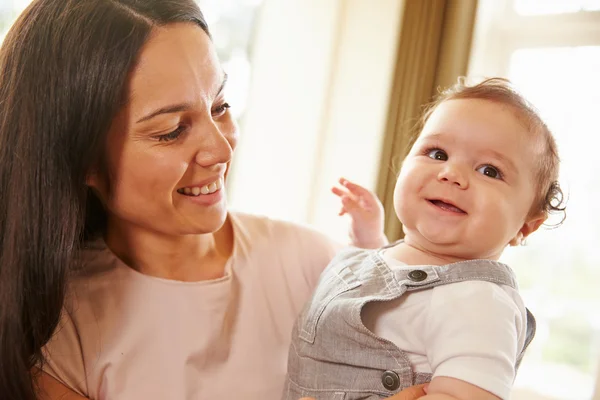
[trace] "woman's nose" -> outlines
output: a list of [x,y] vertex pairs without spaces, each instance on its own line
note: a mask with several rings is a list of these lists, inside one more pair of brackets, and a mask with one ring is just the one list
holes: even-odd
[[199,141],[198,148],[195,158],[196,163],[204,167],[209,167],[218,164],[225,164],[231,161],[235,144],[235,141],[230,140],[231,133],[225,134],[223,133],[217,124],[213,123],[201,134],[201,140]]

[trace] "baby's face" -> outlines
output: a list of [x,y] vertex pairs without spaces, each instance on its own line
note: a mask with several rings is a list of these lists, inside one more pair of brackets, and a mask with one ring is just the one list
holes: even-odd
[[448,100],[439,105],[431,115],[405,161],[397,182],[394,197],[395,210],[408,240],[435,254],[468,259],[478,258],[497,259],[508,244],[515,243],[521,236],[526,236],[537,228],[543,219],[530,217],[529,213],[536,195],[537,185],[535,181],[536,161],[541,155],[542,147],[534,134],[526,130],[511,108],[491,101],[475,99]]

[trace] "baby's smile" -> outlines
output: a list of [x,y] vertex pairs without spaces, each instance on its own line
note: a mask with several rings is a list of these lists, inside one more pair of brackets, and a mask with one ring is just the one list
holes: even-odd
[[450,201],[446,200],[436,199],[428,199],[427,201],[433,205],[445,211],[446,211],[458,214],[467,214],[466,212],[450,202]]

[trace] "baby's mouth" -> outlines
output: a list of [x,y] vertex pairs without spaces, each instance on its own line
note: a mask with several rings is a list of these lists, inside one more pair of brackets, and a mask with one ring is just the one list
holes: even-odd
[[429,202],[437,207],[438,207],[446,211],[452,212],[460,214],[467,214],[465,211],[459,208],[453,204],[440,200],[434,199],[430,199]]

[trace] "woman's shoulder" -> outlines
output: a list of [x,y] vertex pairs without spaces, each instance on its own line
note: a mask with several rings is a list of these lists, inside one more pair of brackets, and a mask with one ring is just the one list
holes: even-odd
[[299,271],[311,271],[310,275],[318,277],[326,266],[343,246],[323,233],[308,225],[242,213],[232,213],[232,220],[236,239],[237,252],[238,256],[262,264],[279,265],[286,269],[295,269]]
[[[273,288],[277,288],[276,280],[288,282],[278,286],[285,287],[295,287],[294,295],[297,299],[298,311],[314,288],[320,275],[325,268],[342,246],[329,237],[308,225],[242,213],[232,213],[231,218],[234,228],[234,233],[236,245],[236,255],[238,260],[245,260],[243,265],[252,267],[244,270],[257,271],[261,277],[268,276]],[[283,296],[291,296],[287,291],[282,291]]]
[[103,276],[117,269],[117,258],[110,250],[102,238],[84,242],[76,258],[76,262],[73,269],[71,279],[73,281],[80,279],[86,279]]
[[263,215],[257,215],[240,212],[232,212],[231,216],[237,234],[242,237],[257,242],[261,240],[276,242],[281,245],[288,245],[295,246],[312,244],[313,245],[333,247],[337,249],[341,248],[340,244],[315,228],[307,224],[271,218]]
[[85,303],[92,307],[110,297],[109,293],[127,284],[133,274],[129,273],[118,258],[108,247],[102,238],[96,240],[84,243],[77,255],[72,269],[68,277],[67,298],[65,304],[67,306],[72,302],[77,303],[77,308]]

